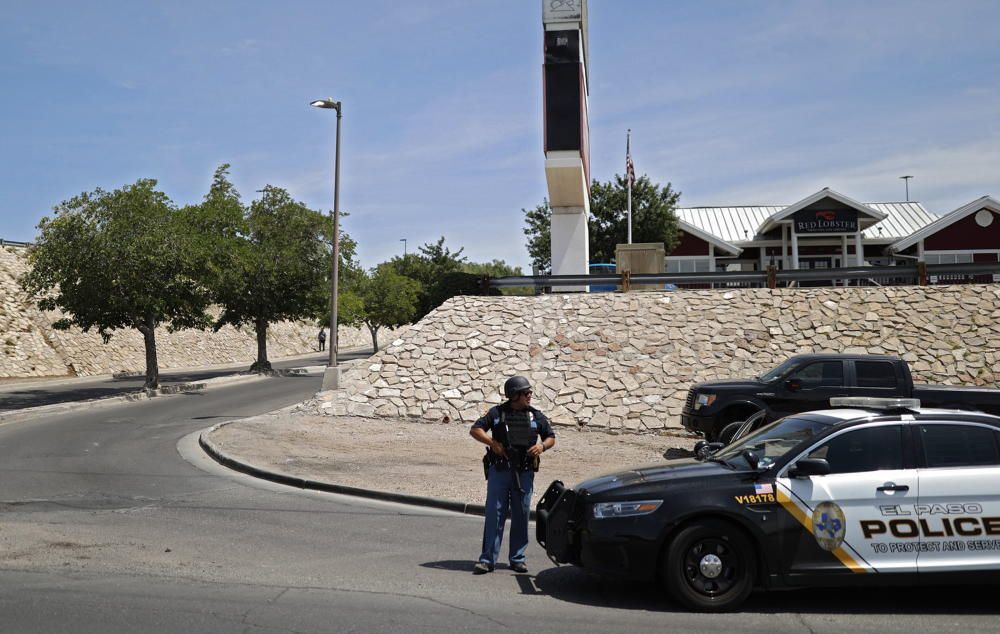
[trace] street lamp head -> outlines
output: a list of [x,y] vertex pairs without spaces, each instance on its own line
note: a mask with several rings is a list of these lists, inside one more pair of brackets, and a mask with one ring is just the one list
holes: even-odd
[[339,111],[341,105],[340,102],[332,100],[332,98],[325,99],[315,100],[309,103],[311,106],[324,109],[335,109]]

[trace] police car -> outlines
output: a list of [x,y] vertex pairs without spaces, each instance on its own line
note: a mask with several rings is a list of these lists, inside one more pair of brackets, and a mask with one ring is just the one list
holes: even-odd
[[998,581],[1000,568],[1000,417],[965,411],[920,409],[919,401],[908,399],[833,398],[830,409],[788,416],[700,459],[675,460],[591,479],[572,489],[554,481],[537,504],[537,539],[554,562],[575,564],[609,576],[662,582],[671,597],[692,610],[723,611],[737,608],[755,588],[845,585],[936,584]]

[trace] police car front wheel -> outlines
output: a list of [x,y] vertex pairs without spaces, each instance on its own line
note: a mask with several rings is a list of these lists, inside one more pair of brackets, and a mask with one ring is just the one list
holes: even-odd
[[735,608],[743,602],[753,589],[756,568],[753,550],[750,542],[737,527],[722,521],[706,520],[686,526],[671,540],[664,559],[663,580],[670,595],[688,608],[701,611],[727,611]]

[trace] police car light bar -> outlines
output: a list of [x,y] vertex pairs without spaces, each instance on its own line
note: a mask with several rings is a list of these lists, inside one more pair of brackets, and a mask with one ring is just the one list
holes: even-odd
[[852,397],[832,397],[829,404],[833,407],[840,407],[874,409],[883,410],[896,410],[900,409],[913,410],[919,409],[921,405],[919,399],[907,398]]

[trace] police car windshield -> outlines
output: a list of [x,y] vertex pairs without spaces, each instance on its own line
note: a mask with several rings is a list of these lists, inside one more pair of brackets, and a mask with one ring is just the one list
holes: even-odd
[[744,451],[751,450],[757,457],[758,461],[757,468],[768,468],[797,445],[828,428],[829,424],[809,419],[787,417],[764,427],[750,435],[724,448],[712,456],[735,466],[752,468],[744,455]]
[[759,376],[758,379],[762,382],[769,382],[787,373],[797,364],[797,359],[792,358],[785,361],[778,366],[767,372]]

